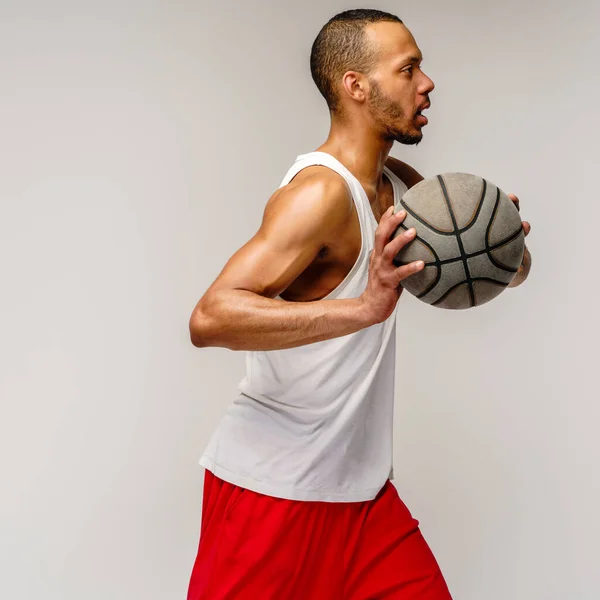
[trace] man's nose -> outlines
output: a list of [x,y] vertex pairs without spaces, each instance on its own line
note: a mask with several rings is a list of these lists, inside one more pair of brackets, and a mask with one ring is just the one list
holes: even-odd
[[429,93],[435,89],[435,85],[432,79],[425,74],[423,73],[425,77],[424,88],[427,91],[424,93]]

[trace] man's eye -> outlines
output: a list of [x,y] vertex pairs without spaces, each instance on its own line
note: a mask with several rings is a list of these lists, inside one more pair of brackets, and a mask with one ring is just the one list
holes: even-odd
[[403,72],[413,73],[412,72],[413,67],[411,66],[412,67],[408,67],[408,68],[403,70]]

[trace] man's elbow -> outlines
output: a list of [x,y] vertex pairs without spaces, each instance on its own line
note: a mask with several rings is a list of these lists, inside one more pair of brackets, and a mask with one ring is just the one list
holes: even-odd
[[204,339],[201,334],[200,329],[198,325],[198,319],[195,313],[193,313],[189,321],[189,328],[190,340],[193,346],[200,348],[205,346]]
[[219,347],[233,350],[238,349],[237,344],[239,336],[239,315],[231,312],[230,308],[235,302],[235,297],[232,301],[230,290],[209,291],[203,296],[194,309],[189,321],[190,342],[197,348],[212,347]]
[[200,307],[196,307],[191,316],[189,322],[189,331],[191,344],[198,348],[202,348],[215,345],[212,341],[213,336],[211,333],[210,318],[204,313]]

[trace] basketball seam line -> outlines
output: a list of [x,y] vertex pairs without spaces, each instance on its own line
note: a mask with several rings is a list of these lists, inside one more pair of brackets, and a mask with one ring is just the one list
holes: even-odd
[[421,216],[403,200],[400,201],[400,205],[414,218],[421,223],[427,226],[433,232],[443,236],[455,236],[457,231],[459,233],[464,233],[474,226],[483,206],[483,201],[487,188],[487,183],[485,179],[482,179],[484,186],[483,184],[482,194],[478,202],[478,205],[474,214],[465,227],[460,229],[455,229],[449,232],[441,230],[432,225],[431,223]]
[[[522,230],[521,228],[519,230],[497,243],[479,251],[465,254],[466,258],[469,259],[488,253],[490,253],[509,243],[518,237]],[[461,256],[448,259],[440,259],[432,246],[424,239],[418,235],[414,238],[418,240],[429,248],[435,257],[435,260],[430,262],[425,262],[425,267],[433,266],[437,268],[441,267],[441,266],[462,260]],[[517,270],[499,263],[497,266],[501,269],[510,272],[516,272]],[[399,227],[405,231],[410,228],[403,223]],[[401,263],[394,263],[398,266],[409,264],[408,262],[403,262]]]
[[[462,285],[469,282],[467,280],[463,280],[453,286],[442,295],[439,299],[432,303],[432,305],[436,305],[442,302],[453,290]],[[507,287],[508,283],[498,281],[491,278],[483,277],[477,277],[470,279],[473,281],[485,281],[496,284],[503,287]]]
[[[494,223],[497,216],[500,202],[500,190],[498,187],[495,205],[492,214],[491,218],[486,229],[485,240],[486,250],[490,251],[489,237]],[[514,273],[518,272],[518,269],[508,269],[502,266],[502,263],[498,261],[489,252],[489,258],[492,264],[498,268]],[[518,236],[522,229],[521,226],[518,231],[511,235],[508,240],[504,242],[507,243]]]
[[[450,201],[445,183],[442,176],[438,174],[437,178],[440,185],[449,210],[450,214],[455,230],[455,234],[459,247],[463,264],[467,278],[471,303],[471,307],[476,305],[474,292],[471,275],[469,269],[463,243],[459,232],[458,231],[458,227],[455,215]],[[487,244],[487,238],[486,240],[486,246]]]

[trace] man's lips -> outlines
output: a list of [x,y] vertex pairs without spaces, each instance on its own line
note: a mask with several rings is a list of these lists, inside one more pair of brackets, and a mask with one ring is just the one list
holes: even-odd
[[417,121],[423,125],[426,125],[428,122],[428,118],[421,114],[422,111],[428,109],[432,105],[428,102],[423,105],[417,112],[415,117]]

